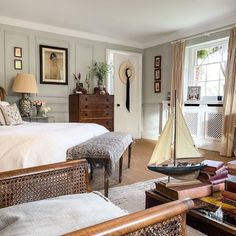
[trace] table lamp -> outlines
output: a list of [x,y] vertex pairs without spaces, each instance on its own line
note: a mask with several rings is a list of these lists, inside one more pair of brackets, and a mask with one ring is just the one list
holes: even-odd
[[22,93],[22,97],[19,101],[19,110],[22,117],[29,117],[31,113],[32,103],[29,98],[28,96],[29,94],[38,93],[38,90],[35,78],[36,77],[32,74],[30,74],[18,73],[15,80],[14,81],[12,89],[12,91],[18,93]]

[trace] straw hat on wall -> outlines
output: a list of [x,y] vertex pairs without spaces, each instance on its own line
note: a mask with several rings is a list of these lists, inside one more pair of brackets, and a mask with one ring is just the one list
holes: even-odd
[[130,80],[130,84],[135,78],[135,70],[133,64],[129,61],[125,61],[121,63],[119,70],[119,77],[122,82],[122,83],[126,84],[127,82],[126,70],[129,69]]

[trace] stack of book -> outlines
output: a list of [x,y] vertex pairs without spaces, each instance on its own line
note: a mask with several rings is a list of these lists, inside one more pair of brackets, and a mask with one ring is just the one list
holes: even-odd
[[171,179],[170,182],[164,181],[160,181],[155,183],[156,185],[156,190],[159,194],[164,196],[172,200],[176,200],[180,199],[189,198],[194,199],[209,196],[216,192],[224,190],[224,183],[213,185],[209,183],[202,183],[202,182],[198,180],[182,181],[174,179]]
[[230,178],[225,181],[225,189],[226,190],[222,191],[223,202],[226,203],[236,206],[236,176]]
[[227,163],[229,174],[234,175],[236,175],[236,160],[232,160],[234,161],[231,161]]
[[226,167],[223,162],[219,161],[208,160],[204,160],[202,163],[206,165],[201,171],[199,177],[199,179],[203,182],[207,182],[214,185],[216,184],[223,183],[228,177],[228,171]]

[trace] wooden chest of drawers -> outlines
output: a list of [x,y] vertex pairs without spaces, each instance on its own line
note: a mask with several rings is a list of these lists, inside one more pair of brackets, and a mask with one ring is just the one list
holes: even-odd
[[99,95],[95,94],[95,95],[72,94],[70,95],[69,96],[69,122],[93,123],[96,123],[104,126],[111,131],[115,130],[114,129],[114,96],[112,95]]

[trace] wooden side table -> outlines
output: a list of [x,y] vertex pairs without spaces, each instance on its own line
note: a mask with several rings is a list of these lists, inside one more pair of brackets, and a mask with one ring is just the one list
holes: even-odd
[[53,116],[42,117],[40,116],[33,116],[31,117],[22,117],[22,120],[27,122],[31,122],[46,123],[55,122],[55,117]]

